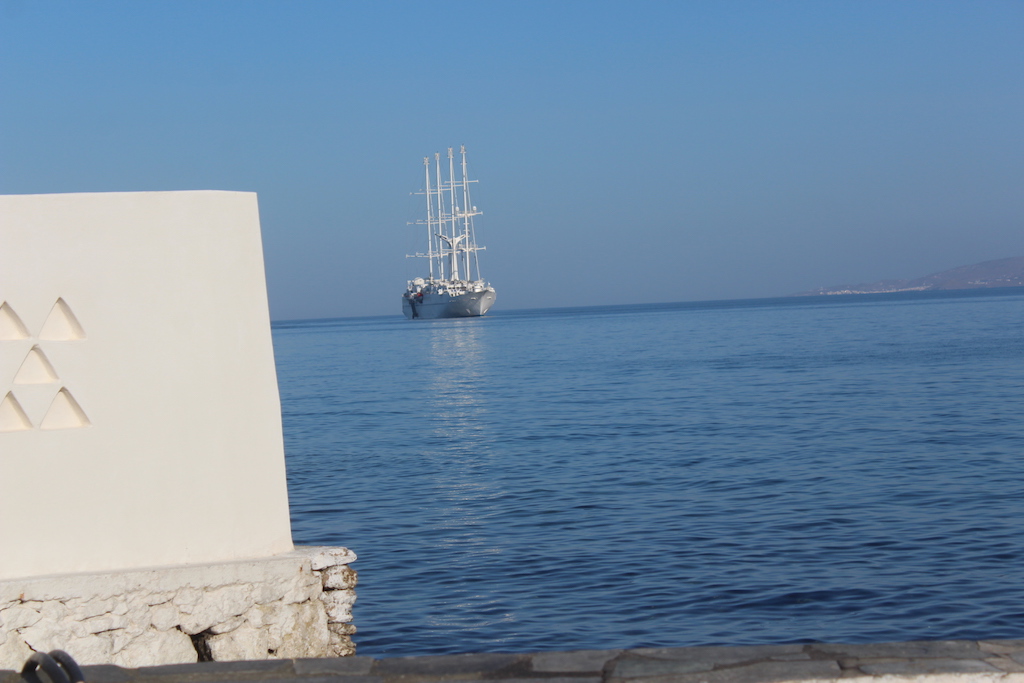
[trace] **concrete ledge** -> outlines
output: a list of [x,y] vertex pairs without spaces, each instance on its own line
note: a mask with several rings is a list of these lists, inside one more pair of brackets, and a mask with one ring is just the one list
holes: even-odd
[[[197,683],[201,681],[327,683],[431,683],[493,681],[516,683],[783,683],[788,682],[897,683],[912,680],[927,683],[1024,683],[1024,640],[1005,641],[933,641],[873,644],[810,644],[728,647],[658,648],[514,654],[491,653],[378,659],[363,657],[189,664],[128,669],[112,666],[85,667],[87,683]],[[0,683],[22,683],[14,671],[0,671]]]

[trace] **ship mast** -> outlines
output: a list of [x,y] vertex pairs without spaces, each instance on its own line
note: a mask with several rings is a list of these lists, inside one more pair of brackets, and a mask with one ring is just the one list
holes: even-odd
[[[479,260],[473,230],[472,216],[477,215],[476,208],[471,205],[470,196],[465,144],[460,148],[461,156],[463,200],[463,231],[467,245],[471,250],[476,272],[476,279],[480,279],[480,273]],[[470,270],[470,252],[466,251],[466,280],[473,280]]]
[[[428,253],[409,254],[410,257],[427,257],[429,261],[429,278],[431,282],[481,282],[478,252],[486,248],[476,246],[472,217],[481,214],[471,203],[469,183],[477,182],[468,178],[466,147],[462,144],[460,148],[461,160],[461,180],[455,180],[454,149],[449,146],[447,155],[449,163],[447,183],[442,180],[441,157],[439,151],[434,154],[433,170],[429,157],[424,157],[425,189],[427,216],[425,221],[416,221],[417,224],[426,224],[428,236]],[[461,207],[457,204],[459,191],[461,189]]]
[[[444,209],[443,196],[443,186],[441,181],[440,166],[440,153],[435,153],[436,184],[437,210],[438,214],[437,223],[438,232],[437,237],[441,239],[445,239],[445,226],[446,222]],[[438,263],[440,270],[440,277],[442,280],[446,279],[445,274],[443,254],[443,247],[439,239]]]
[[455,198],[454,157],[453,148],[449,147],[447,153],[449,164],[449,179],[448,188],[450,197],[449,201],[449,205],[451,212],[451,225],[449,245],[451,249],[451,280],[460,280],[459,258],[461,251],[458,245],[460,237],[457,233],[458,229],[456,212],[457,208]]
[[433,222],[433,211],[431,198],[429,157],[424,157],[423,161],[425,169],[425,189],[427,216],[428,252],[429,271],[430,281],[434,281],[434,251]]

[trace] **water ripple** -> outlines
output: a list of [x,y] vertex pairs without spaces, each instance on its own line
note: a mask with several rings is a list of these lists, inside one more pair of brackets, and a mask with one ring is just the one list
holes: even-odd
[[1024,590],[1019,569],[1024,556],[1021,388],[1024,376],[1024,296],[897,297],[824,302],[777,302],[499,313],[482,319],[417,324],[384,318],[275,325],[294,535],[298,543],[347,545],[358,551],[360,582],[356,612],[359,652],[378,656],[496,650],[510,651],[787,642],[1024,637]]

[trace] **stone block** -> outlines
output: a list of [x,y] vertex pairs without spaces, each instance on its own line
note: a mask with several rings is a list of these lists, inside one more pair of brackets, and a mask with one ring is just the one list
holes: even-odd
[[671,676],[710,671],[715,667],[713,661],[694,659],[656,659],[629,655],[624,657],[616,662],[610,674],[611,677],[616,679],[647,678],[661,676]]
[[83,665],[82,668],[85,680],[91,683],[130,683],[133,679],[133,675],[134,671],[125,669],[116,665],[105,664],[103,665]]
[[174,591],[157,591],[146,594],[145,601],[147,605],[151,606],[161,605],[169,602],[173,600],[175,594]]
[[351,636],[358,632],[355,625],[351,623],[328,623],[328,629],[333,633],[340,636]]
[[358,675],[362,676],[369,675],[374,662],[374,658],[353,656],[341,658],[296,658],[294,662],[295,673],[299,676],[325,675],[330,676],[353,676]]
[[69,610],[62,601],[47,601],[42,604],[39,611],[44,621],[62,621],[68,616]]
[[718,666],[768,659],[775,657],[801,653],[805,650],[803,645],[795,644],[765,645],[726,647],[711,646],[668,648],[643,648],[630,651],[632,655],[663,659],[676,659],[706,661],[711,662]]
[[1020,652],[1024,652],[1024,640],[990,640],[988,641],[979,641],[978,646],[983,652],[997,654],[1008,654]]
[[43,621],[21,631],[18,634],[33,651],[48,652],[55,649],[65,650],[81,663],[90,664],[108,662],[112,652],[111,638],[106,634],[98,634],[86,633],[78,622],[60,622]]
[[799,652],[801,653],[783,654],[773,656],[769,658],[774,661],[794,661],[807,660],[811,659],[810,654],[805,652]]
[[332,633],[328,630],[327,617],[323,605],[318,600],[291,606],[285,616],[269,628],[275,657],[284,658],[306,657],[316,654],[330,654],[329,650],[332,642]]
[[323,584],[323,588],[328,590],[353,589],[357,586],[358,580],[358,575],[357,571],[346,565],[341,565],[327,568],[320,572]]
[[183,613],[180,626],[183,631],[190,635],[202,632],[221,622],[244,613],[252,604],[251,589],[243,584],[235,586],[227,586],[207,591],[202,591],[199,600],[194,604],[184,604],[180,608]]
[[203,599],[203,591],[191,585],[187,585],[176,592],[172,600],[173,604],[181,610],[193,607],[199,605]]
[[336,637],[333,642],[334,652],[333,654],[338,657],[347,657],[354,656],[357,650],[355,645],[350,636],[342,636],[340,637]]
[[271,652],[275,652],[281,647],[283,634],[294,627],[298,620],[296,616],[301,610],[302,606],[291,603],[282,603],[275,606],[274,616],[273,620],[268,622],[264,627],[269,639],[268,643],[268,647]]
[[[781,662],[773,661],[752,661],[747,664],[691,673],[682,672],[650,675],[646,675],[637,671],[637,677],[643,677],[645,683],[769,683],[773,682],[805,680],[809,679],[819,681],[833,680],[842,676],[842,672],[836,662],[829,660]],[[623,683],[634,678],[613,676],[608,679],[609,683]]]
[[112,642],[110,637],[105,634],[95,634],[80,638],[70,639],[59,644],[55,644],[49,649],[63,649],[74,658],[80,664],[99,664],[111,661],[112,655]]
[[269,580],[257,582],[253,584],[253,599],[255,604],[260,605],[264,605],[269,604],[283,600],[290,587],[289,583],[277,580]]
[[1002,671],[980,660],[944,658],[936,657],[935,658],[919,659],[881,663],[863,663],[859,668],[866,673],[876,676],[913,676],[950,673],[1003,673]]
[[911,641],[899,643],[833,644],[816,644],[807,645],[808,651],[841,658],[861,659],[894,657],[903,659],[936,657],[951,658],[967,658],[982,659],[985,655],[974,641]]
[[208,637],[206,641],[214,660],[219,661],[254,660],[266,659],[271,649],[270,639],[268,629],[264,628],[256,628],[248,624],[244,624],[228,633]]
[[154,606],[149,610],[149,620],[151,625],[159,631],[164,631],[174,627],[180,623],[180,616],[177,608],[172,604],[168,602]]
[[217,635],[230,632],[242,625],[246,620],[244,616],[240,615],[215,625],[209,629],[211,633]]
[[12,669],[19,668],[32,655],[33,651],[16,632],[8,632],[7,638],[0,646],[0,667],[8,667]]
[[561,652],[548,652],[535,654],[532,658],[532,670],[536,672],[543,672],[547,673],[562,672],[582,673],[589,672],[601,672],[606,663],[620,654],[622,650],[585,650],[581,651]]
[[242,615],[249,624],[255,628],[259,628],[275,622],[281,605],[274,603],[268,604],[260,604],[253,607],[248,610]]
[[1001,670],[1010,673],[1024,673],[1024,661],[1019,661],[1004,655],[1002,656],[992,656],[985,659],[984,661]]
[[114,609],[116,603],[114,599],[110,598],[98,598],[94,599],[76,599],[68,601],[67,605],[74,619],[82,620],[111,613]]
[[323,589],[321,579],[311,572],[298,575],[285,592],[282,599],[285,603],[302,603],[311,600],[319,599]]
[[82,620],[75,622],[81,625],[84,629],[86,633],[92,634],[119,629],[124,629],[130,626],[132,622],[126,616],[122,615],[105,614]]
[[163,665],[140,667],[137,672],[137,678],[146,681],[185,681],[193,683],[239,680],[260,681],[277,680],[294,676],[294,669],[291,662],[286,660],[248,660],[246,661],[219,661],[172,665]]
[[477,654],[446,655],[419,657],[403,657],[378,660],[373,669],[373,674],[387,678],[401,677],[404,682],[413,683],[417,680],[440,676],[466,678],[500,678],[529,677],[529,655],[494,653]]
[[324,592],[322,601],[326,608],[328,621],[331,623],[346,623],[352,621],[352,607],[356,600],[356,595],[354,591],[350,590],[336,590]]
[[121,666],[134,668],[162,663],[181,663],[196,662],[198,658],[194,645],[189,637],[177,629],[171,629],[166,631],[160,632],[150,630],[135,638],[113,657],[112,662]]
[[66,622],[42,620],[29,627],[19,630],[18,634],[33,650],[47,652],[56,648],[64,649],[65,645],[69,640],[81,638],[86,635],[81,625],[75,622]]
[[42,619],[42,615],[38,609],[33,609],[24,605],[20,605],[16,604],[0,612],[0,618],[6,630],[16,630],[31,626],[37,623]]
[[341,547],[309,547],[305,549],[309,554],[312,570],[317,571],[338,565],[349,564],[356,561],[357,557],[355,553],[347,548]]
[[[113,645],[113,652],[116,654],[140,637],[146,634],[162,633],[151,628],[145,621],[140,623],[131,623],[128,628],[111,631],[103,635],[109,635]],[[172,630],[178,632],[178,629],[168,629],[168,632]]]

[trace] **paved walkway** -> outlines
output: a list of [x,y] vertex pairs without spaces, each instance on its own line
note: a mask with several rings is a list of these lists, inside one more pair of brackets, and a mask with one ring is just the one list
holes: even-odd
[[[1006,641],[936,641],[848,645],[824,644],[718,647],[663,648],[512,654],[474,654],[376,659],[358,656],[342,658],[199,663],[128,669],[112,666],[83,666],[88,683],[199,683],[210,681],[229,683],[436,683],[484,681],[504,681],[510,683],[738,683],[831,681],[855,679],[873,679],[892,682],[914,678],[932,683],[956,683],[987,682],[1024,683],[1024,640]],[[21,683],[21,677],[12,671],[0,671],[0,683]]]

